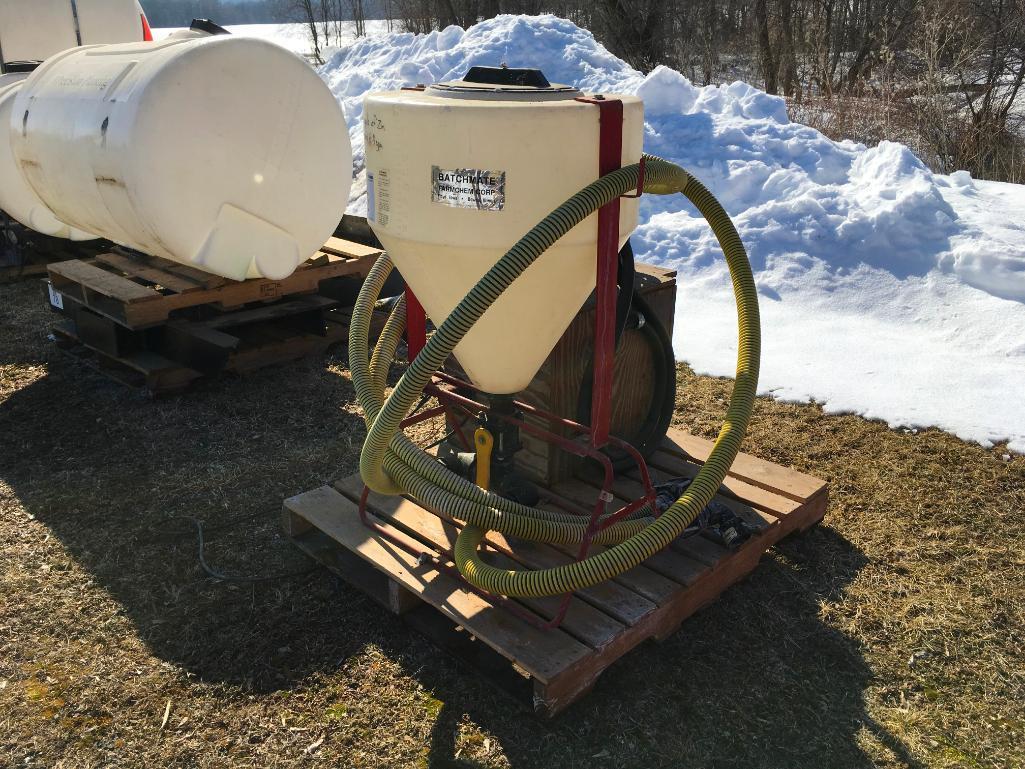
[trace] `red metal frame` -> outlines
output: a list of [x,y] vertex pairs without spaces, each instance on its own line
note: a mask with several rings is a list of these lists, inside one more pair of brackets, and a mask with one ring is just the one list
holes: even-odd
[[[610,436],[609,444],[626,451],[637,463],[645,493],[640,498],[627,502],[611,513],[607,513],[608,506],[615,498],[612,492],[614,472],[610,458],[587,441],[573,440],[521,418],[490,412],[496,416],[517,426],[523,431],[555,445],[577,456],[589,457],[601,464],[603,471],[603,484],[589,518],[577,557],[579,561],[586,557],[597,533],[647,506],[654,511],[655,493],[645,460],[632,445],[614,436]],[[440,372],[424,390],[439,401],[438,405],[407,417],[401,424],[403,428],[446,414],[458,430],[462,420],[459,415],[472,418],[488,409],[488,405],[454,391],[458,389],[473,389],[471,384]],[[361,521],[389,541],[419,558],[430,557],[438,568],[465,582],[460,573],[437,556],[452,561],[452,551],[415,549],[370,518],[366,507],[369,491],[365,488],[358,507]],[[487,593],[466,583],[472,591],[494,604],[503,606],[524,620],[543,628],[557,627],[563,621],[571,599],[571,593],[564,596],[554,617],[546,622],[541,622],[532,614],[508,599]],[[591,428],[520,401],[514,401],[515,407],[526,415],[583,436],[590,434]],[[459,525],[439,511],[431,511],[450,522]]]
[[[618,198],[599,209],[596,278],[596,294],[591,425],[586,426],[522,402],[514,401],[516,409],[535,421],[529,421],[505,414],[493,414],[531,435],[579,457],[590,457],[602,467],[602,486],[590,516],[577,556],[578,560],[586,558],[596,534],[647,506],[654,512],[655,494],[646,462],[632,445],[610,434],[611,408],[615,350],[615,325],[619,242],[620,202]],[[438,400],[439,405],[419,412],[403,420],[401,428],[444,415],[448,424],[453,425],[467,451],[473,446],[461,428],[465,417],[474,418],[490,408],[486,405],[455,390],[477,392],[473,385],[439,371],[424,391]],[[623,106],[621,101],[598,96],[577,99],[599,107],[599,175],[603,176],[621,168],[622,148]],[[644,495],[621,506],[612,513],[606,511],[615,498],[612,492],[614,469],[611,461],[601,448],[612,446],[623,450],[636,462],[644,489]],[[367,511],[368,489],[364,488],[359,507],[361,521],[397,546],[420,558],[430,558],[438,568],[464,581],[459,571],[439,558],[454,559],[450,551],[416,549],[371,519]],[[412,362],[426,344],[426,316],[422,306],[408,286],[406,296],[408,361]],[[557,627],[564,618],[572,595],[566,593],[553,619],[543,623],[518,604],[504,597],[492,595],[466,583],[470,589],[490,602],[501,605],[526,621],[544,628]],[[644,181],[644,163],[642,158],[636,194],[623,197],[640,197]],[[574,432],[576,437],[566,437],[555,430]],[[537,421],[549,423],[552,429],[539,428]],[[443,514],[433,511],[441,517],[457,525]]]
[[[592,406],[591,411],[591,443],[596,448],[604,447],[609,441],[614,366],[617,277],[619,244],[620,200],[616,198],[598,210],[598,234],[596,280],[596,318],[594,342]],[[621,168],[622,148],[623,104],[620,100],[593,97],[577,99],[582,102],[596,105],[599,109],[599,177]]]
[[407,359],[411,364],[426,344],[426,319],[425,310],[411,289],[407,286],[405,290],[406,310]]

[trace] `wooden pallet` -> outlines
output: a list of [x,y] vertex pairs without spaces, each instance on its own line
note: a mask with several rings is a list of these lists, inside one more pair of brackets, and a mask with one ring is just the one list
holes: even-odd
[[[3,240],[0,244],[0,285],[36,277],[46,277],[50,264],[75,259],[85,259],[95,256],[99,251],[108,249],[114,245],[106,240],[84,241],[71,241],[42,235],[4,218],[0,211],[0,236]],[[5,238],[11,233],[17,241],[17,245],[11,245]]]
[[[75,325],[67,321],[55,325],[52,331],[54,339],[60,349],[89,368],[154,397],[181,392],[197,381],[221,373],[243,374],[266,366],[323,354],[347,342],[350,311],[338,308],[328,310],[322,314],[322,330],[284,327],[274,321],[275,312],[245,311],[234,319],[247,321],[241,328],[219,327],[216,322],[198,323],[179,322],[174,325],[181,335],[177,338],[178,352],[182,352],[181,346],[188,346],[190,355],[203,357],[204,351],[195,349],[196,337],[208,336],[207,366],[194,368],[166,355],[175,354],[175,341],[165,342],[165,354],[144,347],[117,356],[82,341]],[[325,305],[322,297],[314,296],[295,300],[315,311]],[[281,313],[287,308],[275,304],[271,309]]]
[[0,263],[0,285],[11,283],[30,278],[46,276],[50,264],[47,262],[42,263],[31,261],[10,264],[6,263]]
[[[430,559],[419,559],[377,536],[359,521],[357,504],[363,484],[357,475],[285,500],[283,514],[285,530],[294,543],[444,647],[484,672],[501,678],[503,685],[530,690],[534,711],[551,717],[582,697],[611,664],[645,640],[667,638],[690,615],[714,601],[723,591],[752,571],[768,548],[790,533],[806,530],[822,519],[829,494],[825,481],[743,454],[737,457],[718,499],[758,528],[758,533],[733,552],[701,536],[685,538],[614,580],[576,593],[560,629],[542,630],[478,596]],[[368,507],[375,521],[392,525],[411,546],[442,551],[452,548],[459,526],[406,499],[371,494]],[[656,483],[695,475],[711,448],[711,442],[675,429],[649,463]],[[516,540],[493,533],[488,536],[490,562],[514,568],[545,568],[572,562],[571,550]],[[544,498],[588,509],[598,495],[595,484],[572,478],[544,491]],[[520,601],[521,606],[543,620],[554,616],[558,598]],[[640,487],[636,475],[621,478],[614,488],[620,500],[636,498]],[[510,675],[510,664],[521,676]],[[509,662],[496,666],[499,657]]]
[[207,305],[223,309],[232,309],[254,302],[266,302],[289,296],[316,292],[322,282],[344,276],[365,276],[381,250],[338,238],[331,238],[320,251],[288,277],[279,281],[264,278],[236,281],[206,273],[192,267],[156,257],[116,251],[101,254],[90,260],[72,260],[49,265],[49,280],[55,291],[96,313],[105,316],[129,329],[142,329],[160,325],[182,310]]
[[347,340],[349,313],[344,300],[370,269],[381,250],[333,237],[321,251],[284,280],[255,279],[232,281],[157,257],[111,251],[89,260],[75,260],[50,266],[46,294],[51,306],[61,314],[52,331],[59,346],[88,365],[120,381],[158,395],[180,391],[199,378],[227,371],[238,373],[323,352]]

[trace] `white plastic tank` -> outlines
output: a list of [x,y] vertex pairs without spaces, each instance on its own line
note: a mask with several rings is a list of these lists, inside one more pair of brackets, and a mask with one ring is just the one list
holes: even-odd
[[10,73],[0,76],[0,209],[28,228],[49,236],[78,240],[95,239],[95,235],[74,228],[57,219],[53,213],[39,198],[22,176],[8,140],[8,128],[16,95],[28,73]]
[[163,41],[75,48],[50,58],[23,82],[11,114],[11,149],[29,185],[61,221],[140,251],[181,262],[233,279],[252,277],[285,278],[324,244],[334,231],[347,205],[352,173],[352,155],[345,118],[332,93],[305,61],[277,45],[261,40],[220,35],[197,37],[195,33],[174,36]]
[[[547,214],[599,176],[599,108],[575,99],[583,94],[571,87],[550,84],[541,74],[508,78],[535,83],[498,85],[460,81],[414,90],[368,94],[364,104],[368,207],[368,220],[430,318],[439,325],[469,290],[509,248]],[[472,382],[484,392],[502,394],[524,390],[594,288],[596,275],[597,215],[591,215],[548,250],[491,306],[455,349],[456,358]],[[622,165],[639,162],[643,141],[643,104],[634,96],[605,96],[622,100],[624,108]],[[621,200],[620,248],[637,225],[637,200]]]
[[4,62],[41,61],[56,53],[78,45],[143,41],[149,26],[143,22],[145,16],[137,0],[0,0],[0,56]]

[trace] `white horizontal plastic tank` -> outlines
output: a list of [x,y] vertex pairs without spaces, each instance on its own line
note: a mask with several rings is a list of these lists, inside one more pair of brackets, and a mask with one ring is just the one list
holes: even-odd
[[144,15],[137,0],[0,0],[0,54],[5,62],[41,61],[56,53],[81,44],[92,44],[143,41],[147,27],[143,24]]
[[[439,325],[469,290],[521,236],[574,193],[599,177],[599,110],[595,105],[577,101],[580,91],[561,85],[484,85],[460,81],[414,90],[368,94],[364,104],[369,222],[431,319]],[[472,382],[484,392],[502,394],[524,390],[594,288],[596,274],[597,214],[588,217],[540,257],[486,312],[455,349],[456,358]],[[639,162],[643,141],[643,104],[634,96],[606,96],[624,101],[622,165]],[[637,200],[621,200],[620,248],[637,225]]]
[[25,180],[14,157],[8,138],[8,128],[16,95],[28,73],[10,73],[0,76],[0,209],[17,221],[33,230],[49,236],[77,240],[95,239],[95,235],[74,228],[57,219],[53,213],[39,198]]
[[327,87],[305,61],[279,46],[257,39],[187,33],[161,41],[76,48],[50,58],[26,79],[17,95],[11,117],[13,153],[29,185],[61,221],[137,250],[192,265],[227,278],[266,277],[281,280],[317,251],[332,234],[346,208],[351,183],[352,155],[344,114]]

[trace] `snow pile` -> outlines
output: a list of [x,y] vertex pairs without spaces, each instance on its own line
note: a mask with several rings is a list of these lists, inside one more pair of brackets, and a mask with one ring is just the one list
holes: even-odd
[[[454,27],[427,35],[397,34],[359,41],[337,52],[320,72],[346,110],[359,173],[362,165],[362,97],[366,92],[459,78],[474,64],[539,66],[551,81],[574,84],[587,91],[635,93],[646,101],[646,150],[683,165],[704,181],[732,215],[749,250],[760,292],[764,336],[761,390],[784,399],[820,401],[830,412],[854,412],[898,426],[937,426],[986,445],[1006,439],[1013,450],[1025,451],[1025,260],[1025,187],[974,181],[964,172],[942,177],[932,173],[904,146],[887,142],[871,149],[849,142],[835,143],[811,128],[789,122],[783,101],[742,83],[698,88],[678,73],[662,66],[645,77],[609,53],[587,32],[558,17],[503,17],[464,30]],[[634,244],[638,259],[678,269],[680,278],[675,344],[679,357],[704,374],[731,375],[736,347],[733,302],[721,253],[703,222],[681,199],[645,196]],[[365,213],[365,184],[358,173],[349,212]]]
[[[252,24],[230,25],[225,27],[231,34],[241,37],[252,37],[271,41],[300,55],[312,55],[313,49],[309,26],[304,23],[282,23],[280,24]],[[388,22],[384,20],[368,20],[365,25],[368,37],[387,33]],[[173,33],[187,28],[179,27],[153,29],[154,39],[158,41]],[[343,22],[351,39],[356,39],[354,22]]]

